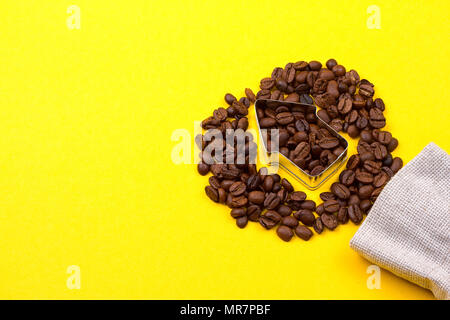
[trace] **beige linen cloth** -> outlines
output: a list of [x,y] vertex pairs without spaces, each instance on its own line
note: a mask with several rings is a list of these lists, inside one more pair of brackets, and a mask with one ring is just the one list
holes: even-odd
[[370,261],[392,272],[397,275],[432,291],[436,298],[450,300],[450,156],[435,144],[430,143],[412,160],[397,173],[385,187],[374,204],[367,217],[351,240],[350,246],[360,254]]

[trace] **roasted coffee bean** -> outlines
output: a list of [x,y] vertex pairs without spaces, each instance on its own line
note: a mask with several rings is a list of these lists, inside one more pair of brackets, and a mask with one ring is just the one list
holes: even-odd
[[212,176],[209,178],[209,182],[212,187],[216,189],[222,188],[221,187],[221,182],[216,176]]
[[353,105],[351,98],[341,98],[338,103],[337,108],[338,112],[344,115],[350,112],[352,108],[352,103]]
[[316,176],[323,172],[326,169],[323,166],[319,165],[317,166],[316,166],[310,171],[310,175],[312,176]]
[[391,163],[390,169],[395,173],[396,173],[402,168],[403,164],[403,162],[401,158],[397,157],[396,156],[393,160],[392,165]]
[[384,172],[381,172],[374,177],[373,185],[376,189],[377,188],[384,186],[389,180],[390,179],[388,175]]
[[291,112],[281,112],[276,115],[276,121],[281,125],[286,125],[293,122],[294,120],[294,118]]
[[365,184],[369,184],[373,182],[373,174],[369,173],[370,172],[358,171],[355,175],[356,180],[360,182]]
[[330,230],[334,230],[337,226],[338,225],[338,221],[335,215],[326,213],[324,213],[324,214],[320,216],[320,218],[322,222],[322,224]]
[[360,199],[368,199],[373,191],[374,189],[372,185],[362,185],[358,190],[358,195]]
[[279,197],[278,197],[276,193],[270,193],[266,195],[264,202],[264,207],[268,209],[268,210],[272,210],[277,208],[281,201]]
[[362,163],[363,163],[370,160],[371,161],[376,160],[374,154],[371,152],[365,152],[361,154],[360,155],[360,159]]
[[254,222],[258,221],[261,213],[262,212],[260,207],[257,205],[249,205],[247,209],[247,215],[249,220]]
[[323,192],[319,195],[322,201],[333,200],[335,199],[335,195],[331,192]]
[[371,145],[373,152],[374,155],[377,160],[381,160],[385,158],[387,155],[387,151],[386,147],[378,142],[375,142],[371,144]]
[[331,149],[338,146],[339,145],[339,141],[337,138],[333,137],[323,137],[319,142],[319,146],[324,149]]
[[221,203],[225,203],[227,198],[227,193],[224,189],[220,188],[218,190],[217,188],[218,196],[218,202]]
[[340,199],[348,199],[350,196],[350,192],[348,188],[343,184],[339,183],[333,183],[331,186],[331,191]]
[[233,197],[232,196],[230,200],[227,199],[227,205],[231,208],[238,208],[246,206],[248,202],[248,199],[244,196],[240,195],[242,196]]
[[382,165],[384,166],[388,166],[388,167],[392,164],[393,160],[393,158],[391,154],[389,153],[383,160]]
[[358,128],[357,126],[352,124],[353,125],[349,125],[347,129],[347,132],[351,138],[355,138],[359,136],[360,133]]
[[261,182],[261,178],[258,174],[254,174],[249,177],[247,181],[247,189],[249,190],[253,190],[257,189],[260,186]]
[[398,140],[396,138],[392,138],[388,145],[387,146],[387,150],[390,152],[394,151],[397,148],[398,144]]
[[248,220],[247,216],[242,216],[244,217],[240,217],[236,219],[236,225],[240,228],[245,228],[246,224],[247,226]]
[[265,199],[265,193],[261,191],[250,191],[248,195],[248,199],[251,203],[256,204],[263,204]]
[[235,181],[233,180],[222,180],[220,183],[220,187],[224,189],[225,191],[229,191],[229,189],[231,186]]
[[219,198],[218,191],[212,187],[210,186],[206,186],[205,188],[205,192],[206,194],[212,201],[217,202],[218,202]]
[[326,67],[330,70],[334,69],[332,68],[335,67],[337,65],[337,61],[334,59],[329,59],[326,63]]
[[316,209],[316,205],[314,201],[312,200],[306,200],[302,202],[300,206],[302,210],[303,209],[314,211]]
[[369,112],[369,117],[370,115],[369,121],[370,125],[375,128],[382,128],[385,126],[386,122],[385,118],[381,110],[377,108],[371,108]]
[[292,209],[288,206],[284,205],[280,205],[277,210],[277,211],[280,215],[284,217],[287,216],[288,216],[292,213]]
[[204,175],[208,174],[210,170],[210,166],[208,164],[202,162],[198,163],[197,168],[197,169],[200,175],[204,176]]
[[246,210],[243,208],[235,208],[233,209],[232,209],[230,213],[232,217],[236,219],[236,218],[240,218],[241,217],[246,216]]
[[345,207],[341,207],[338,212],[337,215],[337,219],[339,223],[343,224],[347,223],[349,218],[348,217],[348,209]]
[[277,225],[280,222],[281,218],[281,217],[276,211],[270,210],[265,213],[265,214],[260,216],[259,221],[262,226],[267,229],[270,229]]
[[245,90],[245,94],[248,99],[249,99],[251,103],[254,103],[256,101],[256,97],[252,90],[250,88],[246,88]]
[[321,220],[319,216],[317,219],[316,217],[315,223],[314,221],[313,227],[316,232],[316,233],[321,234],[323,231],[323,225]]
[[361,140],[368,143],[372,143],[373,141],[372,133],[368,130],[362,130],[360,134]]
[[268,175],[264,178],[263,185],[263,189],[267,192],[271,192],[274,185],[274,181],[272,176]]
[[290,198],[291,200],[296,201],[303,201],[305,200],[307,196],[305,192],[300,191],[296,191],[296,192],[291,193]]
[[295,228],[295,234],[300,238],[303,240],[307,241],[311,238],[313,234],[311,230],[305,226],[299,225]]
[[367,199],[366,199],[362,201],[361,202],[359,205],[362,211],[366,213],[369,211],[372,205],[371,201]]
[[359,204],[360,202],[360,200],[357,194],[351,194],[347,202],[349,204],[347,205],[355,204]]
[[[323,214],[325,212],[323,203],[322,203],[316,207],[316,212],[319,216]],[[324,200],[326,201],[330,200],[329,198],[328,200]]]
[[358,167],[360,163],[360,159],[359,155],[355,154],[356,155],[352,155],[349,159],[346,166],[347,168],[348,169],[353,170],[357,168]]
[[324,202],[324,208],[325,212],[332,213],[334,213],[338,211],[340,206],[338,201],[334,200],[328,200]]
[[246,191],[246,187],[245,183],[241,182],[242,181],[239,181],[235,182],[230,186],[229,191],[233,196],[237,196],[241,195]]
[[349,218],[353,223],[357,224],[361,223],[361,222],[363,218],[362,212],[359,206],[360,205],[355,204],[350,206],[349,206],[347,210]]
[[291,228],[295,228],[299,223],[297,219],[292,216],[286,216],[282,218],[281,223],[283,225],[285,225]]
[[229,93],[228,92],[225,96],[225,100],[227,104],[232,105],[233,102],[237,100],[235,96]]
[[293,192],[294,190],[293,186],[290,183],[287,179],[283,178],[281,182],[281,184],[285,190],[289,192]]
[[261,128],[267,128],[274,127],[276,124],[276,120],[273,118],[265,117],[267,118],[262,118],[259,122]]
[[381,164],[380,162],[376,162],[371,160],[368,160],[364,162],[363,167],[364,169],[373,174],[377,174],[380,172],[381,168]]
[[342,171],[339,177],[339,180],[343,185],[348,186],[352,185],[355,180],[355,173],[353,170],[347,169],[343,171]]
[[392,134],[390,132],[384,131],[380,131],[377,136],[377,140],[382,144],[387,145],[391,142],[392,138]]
[[277,228],[277,234],[282,240],[287,242],[291,240],[294,234],[292,230],[292,229],[287,226],[283,225],[282,225]]
[[314,222],[315,218],[315,217],[311,210],[303,209],[295,212],[294,213],[294,218],[298,220],[304,224],[310,226],[312,226]]

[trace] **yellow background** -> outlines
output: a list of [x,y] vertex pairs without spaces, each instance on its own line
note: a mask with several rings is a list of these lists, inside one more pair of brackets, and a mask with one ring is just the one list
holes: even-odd
[[[243,230],[237,228],[226,207],[210,202],[203,192],[208,178],[197,175],[195,165],[174,165],[171,160],[171,134],[175,129],[186,128],[192,133],[194,121],[208,117],[214,108],[225,105],[223,97],[227,91],[241,97],[246,86],[256,91],[260,79],[270,74],[274,67],[301,60],[325,60],[331,57],[376,84],[376,95],[384,98],[389,128],[401,143],[395,153],[408,162],[431,140],[449,152],[449,46],[448,1],[281,1],[102,1],[88,0],[56,1],[4,0],[0,6],[0,298],[177,298],[360,299],[431,299],[432,294],[385,271],[381,273],[381,290],[368,290],[366,284],[368,262],[351,250],[347,244],[358,228],[350,223],[304,242],[295,237],[290,243],[281,242],[274,230],[266,231],[258,224],[251,224]],[[367,6],[377,4],[381,10],[381,30],[369,30],[366,26]],[[66,25],[67,7],[72,4],[81,7],[81,30],[69,30]],[[78,265],[81,269],[81,290],[69,290],[66,286],[68,265]],[[307,195],[315,201],[331,182],[323,188]]]

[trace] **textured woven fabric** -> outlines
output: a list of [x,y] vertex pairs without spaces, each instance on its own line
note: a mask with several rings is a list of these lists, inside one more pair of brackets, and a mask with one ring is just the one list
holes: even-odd
[[414,283],[431,290],[437,299],[450,299],[450,156],[443,150],[433,143],[429,143],[418,155],[399,171],[385,187],[374,204],[369,214],[350,242],[350,246],[368,260]]

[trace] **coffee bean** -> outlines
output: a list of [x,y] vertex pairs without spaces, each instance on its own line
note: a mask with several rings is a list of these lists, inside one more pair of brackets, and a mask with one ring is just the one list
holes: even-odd
[[225,203],[227,198],[227,193],[224,189],[220,188],[218,190],[217,188],[218,196],[218,202],[221,203]]
[[302,202],[300,206],[302,210],[303,209],[310,210],[310,211],[314,211],[316,209],[316,205],[314,201],[312,200],[306,200]]
[[[325,212],[323,203],[322,203],[316,207],[316,212],[319,216],[323,214]],[[328,200],[324,200],[326,201],[330,200],[329,198]],[[335,200],[334,198],[333,200]]]
[[281,218],[281,217],[276,211],[270,210],[263,215],[261,215],[259,221],[262,226],[267,229],[270,229],[277,225],[280,222]]
[[247,216],[242,216],[244,217],[240,217],[236,219],[236,225],[240,228],[245,228],[246,224],[247,226],[248,220]]
[[324,214],[320,216],[320,218],[322,222],[322,224],[330,230],[334,230],[337,227],[338,223],[336,216],[332,214],[324,213]]
[[358,224],[362,221],[363,218],[361,209],[360,209],[359,205],[355,204],[350,206],[349,206],[347,210],[349,218],[353,223]]
[[376,189],[377,188],[384,186],[389,180],[390,179],[388,175],[384,172],[381,172],[374,177],[373,185]]
[[323,231],[323,225],[321,220],[319,216],[317,219],[316,217],[315,223],[314,221],[313,227],[316,232],[316,233],[321,234]]
[[373,138],[371,132],[368,130],[362,130],[360,134],[361,140],[368,143],[372,143],[373,142]]
[[237,100],[235,96],[229,93],[228,92],[225,96],[225,100],[227,104],[232,105],[233,102]]
[[359,171],[357,173],[356,171],[355,177],[358,181],[365,184],[369,184],[373,182],[373,174],[369,173],[370,172]]
[[289,192],[293,192],[294,190],[293,186],[290,183],[287,179],[283,178],[281,182],[281,184],[285,190]]
[[339,183],[333,183],[331,186],[331,191],[340,199],[348,199],[350,196],[350,192],[348,188],[343,184]]
[[236,218],[240,218],[241,217],[246,216],[246,210],[243,208],[235,208],[231,210],[230,213],[231,216],[236,219]]
[[346,166],[348,170],[349,169],[352,170],[356,169],[359,165],[360,161],[360,159],[359,155],[352,155],[349,159]]
[[227,205],[231,208],[238,208],[243,207],[247,205],[248,201],[247,197],[241,195],[236,197],[231,196],[231,198],[227,199]]
[[359,205],[362,211],[366,213],[369,211],[372,205],[371,201],[367,199],[366,199],[362,201],[361,202]]
[[311,230],[305,226],[299,225],[295,228],[295,234],[300,238],[303,240],[307,241],[311,238],[313,234]]
[[392,165],[391,164],[390,169],[395,173],[396,173],[402,168],[403,164],[403,162],[401,158],[397,157],[396,156],[393,160]]
[[339,141],[337,138],[333,137],[323,137],[319,142],[319,146],[324,149],[331,149],[339,145]]
[[281,223],[282,224],[287,226],[291,228],[295,228],[299,223],[297,219],[292,216],[286,216],[282,218]]
[[360,155],[360,159],[363,164],[363,167],[365,162],[370,160],[371,161],[376,160],[376,159],[373,153],[371,152],[365,152],[361,154]]
[[248,199],[251,203],[256,204],[263,204],[265,199],[265,193],[261,191],[250,191],[248,195]]
[[264,202],[264,207],[270,210],[276,209],[280,203],[281,201],[277,194],[273,193],[270,193],[266,195]]
[[301,191],[297,191],[292,193],[291,192],[290,198],[291,200],[296,201],[303,201],[305,200],[307,196],[306,193],[305,193]]
[[247,215],[249,220],[254,222],[259,221],[259,219],[261,212],[261,208],[257,205],[249,205],[247,209]]
[[382,128],[385,126],[386,122],[385,118],[381,110],[377,108],[371,108],[369,112],[369,117],[370,115],[369,121],[370,125],[375,128]]
[[256,101],[256,97],[252,90],[250,88],[246,88],[245,90],[245,94],[246,96],[250,101],[250,102],[254,103]]
[[267,192],[271,192],[274,185],[274,181],[272,176],[269,175],[265,177],[263,183],[263,189]]
[[241,182],[242,181],[239,181],[235,182],[230,186],[229,191],[233,196],[237,196],[241,195],[246,191],[246,187],[245,183]]
[[368,199],[373,191],[373,189],[374,189],[372,185],[363,185],[359,188],[358,192],[358,196],[362,199]]
[[276,115],[276,121],[281,125],[286,125],[293,122],[294,121],[294,117],[293,117],[292,113],[288,112],[281,112]]
[[335,195],[331,192],[323,192],[319,195],[321,199],[321,200],[325,201],[333,199],[333,200],[335,199]]
[[324,210],[329,213],[334,213],[338,211],[340,206],[338,202],[339,201],[333,200],[328,200],[324,202]]
[[395,150],[397,148],[398,144],[398,140],[396,138],[392,138],[388,145],[387,146],[388,151],[391,152]]
[[342,171],[339,177],[339,180],[343,185],[348,186],[352,185],[355,179],[355,172],[352,170],[347,169],[343,171]]
[[277,234],[282,240],[287,242],[291,240],[294,234],[291,228],[288,227],[284,225],[282,225],[277,228]]
[[205,188],[205,192],[206,194],[212,201],[217,202],[218,202],[219,199],[218,192],[217,190],[210,186],[206,186]]
[[311,210],[303,209],[295,212],[294,213],[294,218],[298,220],[304,224],[310,226],[312,226],[315,220],[315,217]]
[[343,224],[347,223],[349,218],[348,215],[348,209],[344,207],[341,207],[338,212],[337,215],[337,219],[339,223]]
[[262,119],[259,122],[261,128],[267,128],[274,127],[276,124],[276,120],[272,118],[267,117]]
[[377,174],[380,172],[381,168],[381,164],[380,162],[376,162],[371,160],[366,160],[363,165],[364,169],[373,174]]
[[204,175],[208,174],[210,170],[210,166],[208,164],[202,162],[198,163],[197,168],[197,169],[200,175],[204,176]]

